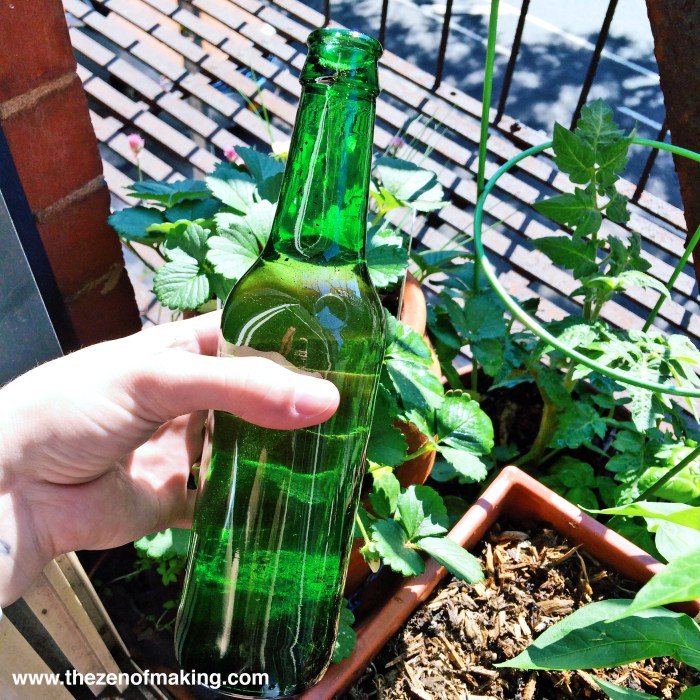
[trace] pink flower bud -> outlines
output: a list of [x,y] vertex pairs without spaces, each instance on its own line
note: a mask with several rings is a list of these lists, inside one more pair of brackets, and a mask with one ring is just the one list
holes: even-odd
[[130,149],[137,157],[145,145],[145,140],[138,134],[134,133],[128,135],[127,139]]
[[232,146],[228,146],[224,151],[224,155],[226,159],[230,162],[232,162],[237,158],[237,154],[235,148]]

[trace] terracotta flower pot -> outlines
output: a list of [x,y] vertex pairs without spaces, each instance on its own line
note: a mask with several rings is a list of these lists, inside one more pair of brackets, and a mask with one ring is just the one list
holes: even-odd
[[[488,531],[503,513],[507,513],[509,519],[523,520],[530,519],[548,524],[574,544],[580,544],[588,553],[630,579],[644,583],[663,568],[662,564],[632,543],[583,512],[574,505],[515,467],[506,467],[449,533],[449,537],[468,549],[474,546]],[[358,679],[372,659],[409,618],[416,607],[428,598],[437,585],[446,576],[446,569],[430,558],[423,574],[405,580],[390,600],[357,628],[357,644],[352,655],[343,662],[330,666],[323,679],[312,689],[303,695],[304,700],[327,700],[338,697]],[[694,601],[673,607],[695,616],[700,612],[700,601]]]

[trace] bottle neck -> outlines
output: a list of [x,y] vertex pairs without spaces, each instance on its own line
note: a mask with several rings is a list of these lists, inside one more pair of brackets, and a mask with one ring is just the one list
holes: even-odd
[[298,112],[271,237],[270,244],[278,254],[314,263],[335,265],[364,263],[369,179],[370,175],[375,106],[374,94],[356,86],[315,84],[304,86]]

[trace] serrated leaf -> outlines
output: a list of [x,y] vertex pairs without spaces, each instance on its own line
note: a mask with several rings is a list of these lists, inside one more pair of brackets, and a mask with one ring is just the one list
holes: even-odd
[[559,416],[556,432],[551,442],[552,446],[559,448],[566,447],[573,449],[593,440],[594,436],[604,437],[607,430],[607,425],[596,409],[589,404],[577,401],[570,404]]
[[347,600],[344,600],[340,612],[337,637],[331,662],[338,663],[351,655],[356,645],[356,635],[352,626],[355,620],[354,616],[347,606]]
[[183,254],[199,263],[203,263],[207,255],[210,232],[198,224],[188,222],[187,224],[173,229],[167,237],[164,248],[164,252],[170,260],[180,259]]
[[437,407],[443,400],[444,390],[439,380],[430,370],[432,359],[429,348],[420,336],[411,329],[387,314],[388,345],[385,354],[385,370],[406,408],[421,408]]
[[129,196],[136,198],[145,199],[156,201],[167,207],[172,206],[182,201],[208,198],[209,194],[204,182],[195,180],[181,180],[173,182],[165,182],[145,180],[131,184]]
[[558,479],[562,485],[570,489],[578,486],[589,487],[593,487],[596,483],[595,473],[593,467],[589,464],[573,457],[569,456],[564,456],[557,461],[550,470],[550,474]]
[[595,151],[587,141],[556,122],[554,126],[553,139],[554,161],[561,171],[568,174],[572,183],[587,184],[592,180],[594,172],[595,156]]
[[194,310],[210,298],[210,285],[206,272],[202,270],[198,262],[189,256],[184,255],[174,260],[166,263],[157,270],[154,279],[154,291],[159,301],[168,308],[179,310]]
[[[698,546],[689,552],[670,561],[665,568],[653,576],[637,593],[630,605],[618,619],[625,619],[642,611],[674,603],[694,600],[700,597],[700,541]],[[700,654],[700,643],[697,649]],[[698,633],[700,641],[700,627]]]
[[569,226],[575,230],[575,235],[580,236],[597,233],[602,223],[602,214],[596,209],[595,190],[591,187],[584,189],[578,188],[572,193],[567,193],[553,196],[547,199],[537,202],[533,205],[536,210],[542,214],[561,224]]
[[478,583],[484,579],[480,563],[476,558],[455,542],[447,537],[425,537],[418,542],[418,546],[443,566],[453,575],[462,580],[472,583]]
[[378,421],[382,414],[378,416],[375,408],[375,416],[367,447],[367,460],[386,466],[395,467],[404,462],[407,452],[407,442],[402,432],[388,421],[386,425],[379,426]]
[[176,222],[181,220],[194,221],[201,219],[207,220],[212,218],[221,207],[221,203],[211,197],[206,199],[191,201],[183,201],[165,210],[164,214],[166,219],[171,222]]
[[151,237],[147,231],[148,226],[157,225],[163,223],[163,215],[161,211],[157,209],[138,206],[137,207],[127,208],[116,211],[109,216],[108,222],[117,232],[122,238],[132,241],[147,242]]
[[277,159],[249,147],[236,146],[236,153],[244,162],[253,179],[259,184],[269,178],[282,174],[284,170],[284,165]]
[[381,518],[387,518],[392,517],[397,507],[397,503],[401,488],[400,484],[390,467],[384,467],[372,471],[373,483],[373,488],[369,495],[369,499],[373,509],[377,516]]
[[245,214],[251,205],[255,202],[256,186],[251,176],[226,164],[220,164],[212,174],[206,178],[206,183],[210,192],[225,204],[238,212]]
[[630,218],[630,214],[627,207],[628,203],[628,199],[626,196],[616,193],[610,198],[610,201],[605,210],[606,214],[610,220],[617,223],[624,224],[628,222]]
[[425,565],[415,548],[405,546],[408,542],[408,537],[403,527],[395,520],[377,520],[372,525],[372,540],[378,552],[385,564],[395,571],[405,576],[417,575],[423,572]]
[[628,270],[620,274],[617,278],[625,287],[630,286],[634,286],[644,288],[650,288],[660,292],[666,298],[670,298],[670,293],[663,282],[648,274],[637,270]]
[[426,536],[437,535],[447,532],[447,512],[441,497],[430,487],[419,485],[412,485],[402,491],[397,500],[398,518],[407,535],[407,540],[414,541]]
[[443,189],[438,180],[436,174],[413,163],[406,161],[389,157],[381,157],[375,162],[374,171],[381,182],[380,191],[384,190],[404,206],[409,207],[417,211],[426,212],[441,208],[445,205]]
[[190,536],[190,529],[169,528],[165,530],[145,536],[135,541],[134,545],[137,550],[152,558],[158,559],[160,558],[185,557],[188,551]]
[[622,687],[603,679],[598,678],[594,676],[593,679],[602,690],[613,700],[632,700],[655,699],[655,696],[628,688]]
[[371,228],[368,232],[368,237],[366,247],[366,259],[372,281],[376,288],[383,289],[399,281],[405,273],[408,260],[407,251],[402,236],[388,230],[381,231],[378,226]]
[[442,403],[436,411],[436,426],[437,438],[444,456],[451,461],[444,451],[445,447],[460,450],[478,456],[488,454],[494,445],[493,426],[490,419],[477,402],[472,400],[466,393],[448,393]]
[[[477,483],[484,480],[488,473],[488,467],[478,456],[463,450],[449,447],[442,446],[438,448],[439,453],[453,470],[451,478],[457,476],[460,483]],[[443,466],[443,476],[446,472]]]
[[611,188],[619,178],[619,174],[625,170],[627,164],[629,147],[632,142],[632,137],[624,137],[602,146],[597,149],[596,158],[599,167],[596,176],[597,183],[600,189],[603,190]]
[[574,132],[584,140],[597,152],[603,147],[620,139],[624,133],[615,122],[613,112],[609,105],[602,99],[597,99],[583,106],[581,111],[581,115]]
[[612,599],[593,603],[583,607],[546,630],[523,652],[513,659],[496,665],[501,668],[564,670],[613,667],[657,656],[668,656],[697,668],[700,664],[700,627],[687,615],[672,612],[664,608],[654,608],[608,623],[612,619],[621,617],[629,608],[633,601]]
[[533,241],[533,246],[549,257],[555,264],[572,271],[574,277],[578,279],[593,274],[598,271],[598,263],[596,259],[597,249],[595,244],[591,241],[565,236],[550,236],[537,239]]

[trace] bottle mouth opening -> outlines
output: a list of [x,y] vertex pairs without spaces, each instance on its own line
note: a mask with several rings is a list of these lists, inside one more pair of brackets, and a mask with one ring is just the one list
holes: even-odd
[[[332,57],[334,66],[350,58],[350,54],[354,54],[354,60],[347,61],[355,66],[358,59],[358,53],[363,54],[369,60],[375,60],[381,56],[383,49],[379,41],[356,30],[320,28],[310,33],[307,42],[309,49],[318,52],[321,60]],[[331,56],[323,56],[327,52],[331,53]],[[348,69],[354,66],[349,64]]]

